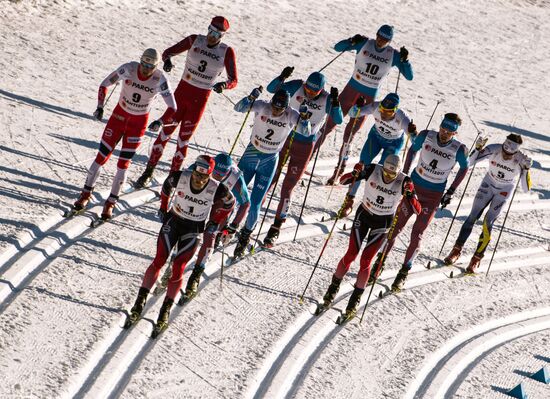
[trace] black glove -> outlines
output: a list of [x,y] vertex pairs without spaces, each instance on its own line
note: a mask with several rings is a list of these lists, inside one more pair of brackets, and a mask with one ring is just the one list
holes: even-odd
[[330,92],[331,104],[333,107],[337,107],[340,105],[339,102],[338,98],[339,94],[338,88],[334,87],[331,87]]
[[362,96],[359,96],[356,101],[355,104],[358,108],[364,107],[366,103],[366,99]]
[[285,80],[290,77],[294,70],[294,67],[288,66],[286,66],[283,70],[279,76],[280,80],[284,81]]
[[162,126],[162,122],[159,120],[155,120],[149,124],[148,129],[153,132],[157,132],[160,128]]
[[401,62],[405,62],[409,60],[408,59],[409,52],[404,46],[400,48],[400,60]]
[[349,39],[348,39],[350,42],[352,46],[358,44],[358,43],[367,39],[365,36],[358,34],[355,35]]
[[214,234],[218,229],[218,224],[212,221],[208,221],[208,222],[205,227],[205,233]]
[[222,93],[222,92],[226,87],[226,83],[224,82],[219,82],[215,84],[212,89],[213,90],[217,93]]
[[412,120],[411,121],[408,125],[407,132],[408,130],[408,133],[415,135],[417,134],[417,128],[415,124],[414,124]]
[[161,223],[164,223],[165,219],[166,220],[168,213],[168,211],[167,210],[159,209],[157,213],[157,216]]
[[449,205],[451,201],[453,195],[455,191],[455,189],[451,188],[449,188],[442,197],[440,201],[440,204],[442,209]]
[[166,72],[170,72],[172,70],[173,66],[173,65],[170,58],[168,58],[164,61],[163,70]]
[[104,112],[103,107],[97,107],[93,114],[93,115],[97,120],[101,121],[103,117]]

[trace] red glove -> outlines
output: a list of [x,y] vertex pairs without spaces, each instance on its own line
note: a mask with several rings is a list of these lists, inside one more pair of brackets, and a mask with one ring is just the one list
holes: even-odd
[[343,174],[340,178],[340,184],[348,185],[352,183],[352,182],[357,179],[353,176],[353,172],[348,172],[350,173]]
[[420,203],[415,194],[411,195],[413,196],[407,197],[407,199],[412,208],[415,215],[419,215],[422,211],[422,207]]
[[357,178],[359,177],[364,168],[364,166],[362,162],[358,162],[360,163],[355,164],[353,169],[352,174]]
[[414,187],[414,184],[409,180],[408,180],[404,182],[403,189],[405,196],[409,198],[415,195]]

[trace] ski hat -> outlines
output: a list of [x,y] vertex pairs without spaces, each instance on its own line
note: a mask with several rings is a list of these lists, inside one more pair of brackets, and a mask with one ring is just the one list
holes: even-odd
[[147,48],[143,53],[140,60],[141,63],[152,65],[155,67],[160,63],[160,56],[157,50],[153,48]]
[[394,30],[392,26],[385,24],[380,27],[377,32],[377,35],[383,38],[391,41],[393,38],[393,36]]
[[401,169],[401,160],[399,156],[395,154],[389,154],[384,161],[383,166],[383,170],[387,171],[396,175]]
[[199,155],[196,160],[194,170],[200,173],[209,175],[213,172],[215,165],[216,164],[214,159],[210,156],[206,155]]
[[224,153],[220,153],[216,155],[215,160],[215,164],[214,173],[215,173],[222,176],[226,176],[228,173],[232,164],[233,163],[231,158],[228,154]]
[[453,113],[446,113],[440,125],[440,128],[442,128],[448,131],[452,132],[456,132],[461,124],[461,120],[459,116],[457,114]]
[[283,89],[279,89],[273,96],[271,102],[272,105],[279,108],[284,108],[286,109],[289,105],[290,98],[290,94],[285,90]]
[[225,32],[229,30],[229,23],[227,19],[222,16],[215,16],[211,21],[209,29],[212,28],[217,31],[220,32]]
[[387,110],[394,110],[398,108],[400,102],[400,98],[398,94],[396,93],[388,93],[380,103],[381,107]]
[[517,134],[509,134],[506,139],[502,145],[503,150],[506,154],[511,155],[515,154],[519,149],[520,146],[523,142],[521,135]]
[[318,72],[314,72],[310,74],[305,83],[306,88],[314,92],[319,92],[324,88],[326,80],[325,76],[322,73]]

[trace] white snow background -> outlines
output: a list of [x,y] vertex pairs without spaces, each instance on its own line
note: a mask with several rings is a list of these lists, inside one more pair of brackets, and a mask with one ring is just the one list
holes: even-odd
[[[546,1],[355,1],[305,2],[187,1],[62,1],[0,1],[0,382],[0,398],[116,397],[177,398],[295,397],[300,398],[395,398],[408,397],[505,398],[504,392],[522,382],[530,398],[550,398],[550,387],[527,377],[550,362],[550,283],[548,245],[550,238],[550,142],[549,135],[550,3]],[[155,342],[148,338],[162,298],[152,298],[144,318],[129,333],[121,329],[125,311],[132,305],[144,271],[154,255],[159,223],[155,216],[158,203],[149,189],[122,197],[113,221],[93,230],[87,226],[108,192],[117,161],[112,157],[99,181],[92,211],[68,221],[60,216],[78,196],[105,124],[92,119],[100,81],[119,65],[138,58],[145,47],[155,47],[161,51],[192,33],[204,33],[213,15],[224,15],[232,26],[224,41],[236,49],[239,83],[235,90],[224,92],[235,102],[257,85],[265,85],[287,65],[295,66],[294,78],[304,78],[334,58],[333,44],[358,32],[372,37],[383,22],[396,26],[393,47],[407,46],[415,76],[413,81],[399,80],[402,107],[411,114],[419,129],[424,128],[437,101],[442,100],[431,126],[436,127],[445,112],[458,112],[464,121],[458,138],[470,146],[479,129],[499,143],[512,131],[524,135],[526,152],[534,159],[532,193],[517,193],[488,277],[449,279],[444,276],[457,268],[426,269],[421,266],[437,256],[465,183],[461,185],[449,211],[439,212],[424,236],[423,247],[402,294],[371,301],[362,324],[357,318],[342,328],[333,322],[347,303],[358,265],[353,265],[333,309],[318,318],[312,317],[315,301],[321,298],[347,245],[350,220],[338,224],[302,305],[298,301],[332,222],[319,222],[338,208],[345,191],[337,187],[328,201],[329,188],[314,179],[297,242],[291,242],[296,221],[290,221],[278,245],[225,269],[222,287],[219,281],[219,255],[212,258],[199,296],[184,308],[175,307],[169,329]],[[194,139],[187,164],[201,151],[228,150],[243,120],[225,97],[213,93]],[[401,235],[372,298],[388,287],[401,263],[412,223]],[[325,141],[317,174],[327,176],[334,166],[343,131],[341,126]],[[324,70],[330,84],[342,89],[352,70],[354,56],[349,52]],[[477,166],[444,252],[450,249],[486,168]],[[154,135],[149,134],[128,173],[131,183],[143,170]],[[478,224],[471,235],[460,265],[469,260],[481,228]],[[186,57],[174,57],[175,68],[169,78],[176,87]],[[395,89],[396,68],[382,85],[381,96]],[[353,146],[357,154],[372,122],[368,120]],[[292,211],[296,216],[306,187],[298,186]],[[166,171],[175,145],[168,145],[160,168]],[[241,154],[248,139],[248,122],[236,153]],[[160,116],[164,104],[159,100],[151,117]],[[116,102],[118,88],[106,110],[107,118]],[[495,224],[492,249],[504,217]],[[481,265],[481,272],[487,269],[490,252]]]

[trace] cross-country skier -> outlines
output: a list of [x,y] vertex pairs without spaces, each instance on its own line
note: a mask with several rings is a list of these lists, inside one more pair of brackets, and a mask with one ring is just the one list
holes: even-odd
[[121,150],[117,165],[117,171],[113,180],[110,196],[106,200],[101,216],[104,220],[110,219],[126,177],[127,170],[135,153],[140,145],[146,129],[150,111],[154,98],[160,93],[167,106],[166,111],[160,119],[154,121],[149,125],[149,129],[156,132],[163,124],[171,122],[173,114],[176,110],[176,104],[168,82],[163,72],[157,69],[160,58],[158,52],[154,49],[150,48],[145,50],[139,62],[130,62],[122,65],[104,79],[99,88],[97,109],[94,114],[95,119],[102,120],[104,112],[103,108],[108,87],[120,81],[122,87],[118,103],[108,121],[103,133],[97,155],[89,169],[84,187],[78,199],[74,204],[73,211],[80,212],[85,209],[90,200],[92,192],[99,177],[102,167],[108,160],[117,144],[121,141]]
[[[163,223],[159,233],[155,258],[146,271],[134,305],[131,310],[130,315],[125,326],[129,327],[137,321],[141,315],[149,293],[155,282],[173,247],[177,244],[177,251],[172,268],[172,274],[168,283],[167,292],[159,314],[157,323],[153,333],[153,338],[167,327],[170,311],[176,297],[181,287],[184,268],[194,254],[200,243],[200,236],[205,230],[216,230],[218,225],[226,218],[234,206],[235,200],[228,188],[211,177],[215,162],[211,156],[202,155],[197,158],[193,171],[189,170],[171,172],[163,184],[159,214]],[[175,189],[172,207],[168,211],[168,203]]]
[[[333,47],[337,52],[350,51],[357,51],[352,76],[339,97],[344,115],[350,114],[350,119],[345,128],[343,140],[339,155],[339,162],[328,184],[335,184],[343,171],[349,154],[349,147],[347,143],[351,143],[354,135],[361,127],[365,119],[364,115],[357,118],[349,112],[351,108],[356,102],[359,96],[363,96],[368,104],[374,101],[383,80],[388,74],[393,66],[397,67],[402,75],[409,81],[413,79],[413,73],[411,65],[408,59],[409,52],[404,46],[398,51],[390,46],[394,32],[393,26],[383,25],[377,30],[376,39],[370,39],[359,34],[339,42]],[[328,135],[334,128],[336,124],[330,117],[317,144],[322,144]]]
[[410,178],[400,171],[401,165],[399,155],[389,154],[382,165],[370,163],[365,169],[362,163],[356,164],[353,172],[343,175],[340,180],[344,184],[349,184],[354,180],[353,175],[357,176],[356,180],[365,180],[365,188],[361,204],[357,210],[350,234],[350,238],[347,251],[339,262],[336,270],[332,277],[332,281],[317,312],[327,309],[330,306],[338,291],[343,278],[361,250],[362,244],[366,237],[366,245],[361,255],[360,266],[353,292],[349,300],[344,316],[346,320],[355,316],[363,293],[369,277],[372,259],[384,242],[401,198],[417,215],[421,210],[420,203],[416,197],[413,184]]
[[[228,242],[238,229],[240,224],[248,212],[250,205],[250,199],[248,190],[242,173],[233,162],[230,156],[226,153],[221,153],[216,155],[215,160],[216,164],[212,175],[215,180],[225,185],[232,193],[236,200],[237,211],[233,220],[229,225],[227,217],[215,226],[211,225],[204,235],[204,241],[198,253],[194,268],[187,283],[185,294],[182,300],[191,299],[196,296],[201,277],[209,257],[215,245],[216,237],[220,235],[224,245]],[[221,227],[215,230],[214,227]]]
[[248,185],[254,176],[254,183],[251,194],[251,206],[244,226],[239,233],[239,239],[234,254],[237,258],[242,256],[250,240],[250,236],[257,222],[261,206],[265,196],[271,184],[279,158],[279,153],[289,135],[293,131],[306,137],[312,134],[309,118],[308,108],[305,104],[300,106],[298,111],[289,106],[290,96],[286,90],[280,89],[274,94],[270,102],[257,99],[261,93],[257,88],[252,91],[250,95],[240,100],[234,107],[236,111],[245,113],[250,109],[255,115],[251,135],[251,139],[237,167],[241,170]]
[[[145,187],[151,180],[155,169],[162,156],[165,147],[178,124],[181,123],[177,144],[177,148],[171,163],[171,171],[180,170],[184,159],[187,155],[188,144],[199,123],[212,90],[220,94],[224,90],[234,88],[237,84],[237,72],[235,54],[232,48],[220,41],[229,28],[229,22],[223,17],[217,16],[212,19],[206,36],[199,34],[192,34],[163,52],[164,70],[168,73],[174,68],[170,58],[187,51],[185,68],[181,79],[174,93],[178,107],[175,117],[175,122],[169,126],[164,127],[155,141],[146,169],[136,183],[136,187]],[[225,68],[228,80],[223,81],[217,80]]]
[[[410,242],[407,248],[403,264],[398,273],[392,285],[392,290],[397,291],[401,289],[417,255],[424,232],[434,216],[438,205],[444,207],[450,204],[453,194],[468,172],[468,156],[466,147],[455,138],[462,119],[455,113],[446,113],[441,123],[438,131],[430,130],[421,131],[414,141],[407,154],[403,172],[407,173],[417,153],[420,153],[418,162],[411,175],[415,188],[416,193],[422,207],[422,212],[417,216],[412,229]],[[386,254],[390,251],[397,237],[413,213],[409,202],[402,202],[397,211],[396,216],[397,220],[392,237],[387,243]],[[448,177],[457,162],[460,168],[449,188],[445,192]]]
[[[305,82],[301,78],[285,82],[295,68],[287,66],[283,70],[280,75],[267,86],[267,90],[272,93],[280,89],[288,91],[290,95],[290,106],[297,110],[303,102],[311,114],[309,119],[312,132],[308,137],[295,132],[289,155],[287,172],[282,184],[280,198],[274,222],[270,228],[264,240],[264,246],[272,247],[279,234],[282,225],[286,220],[291,201],[292,192],[304,173],[312,155],[314,146],[320,130],[324,124],[328,114],[339,125],[343,120],[342,111],[338,99],[338,89],[333,87],[328,93],[324,88],[326,79],[324,75],[318,72],[311,73]],[[273,181],[276,181],[283,167],[282,163],[290,143],[290,136],[281,150],[277,169]]]
[[488,209],[483,221],[483,227],[477,247],[467,269],[467,273],[474,273],[484,255],[490,241],[492,228],[496,220],[512,196],[516,183],[516,178],[520,178],[523,192],[530,190],[530,168],[533,161],[518,149],[524,141],[520,134],[509,134],[503,144],[491,144],[484,148],[487,139],[479,137],[476,143],[476,150],[470,158],[471,165],[488,158],[489,168],[476,194],[471,211],[463,225],[451,253],[443,260],[446,265],[454,264],[460,256],[464,245],[471,233],[474,225],[488,206]]
[[[372,115],[374,119],[374,123],[369,132],[367,139],[364,144],[360,156],[360,161],[365,165],[370,164],[377,155],[382,151],[380,162],[381,165],[389,154],[399,154],[405,144],[405,134],[408,134],[411,139],[415,138],[417,133],[415,125],[404,111],[399,108],[400,99],[397,93],[388,93],[382,101],[373,103],[360,107],[356,105],[351,109],[350,113],[355,116],[359,110],[359,116],[365,116]],[[342,216],[348,216],[352,210],[354,198],[361,182],[357,182],[350,188],[350,192],[347,196],[342,211]]]

